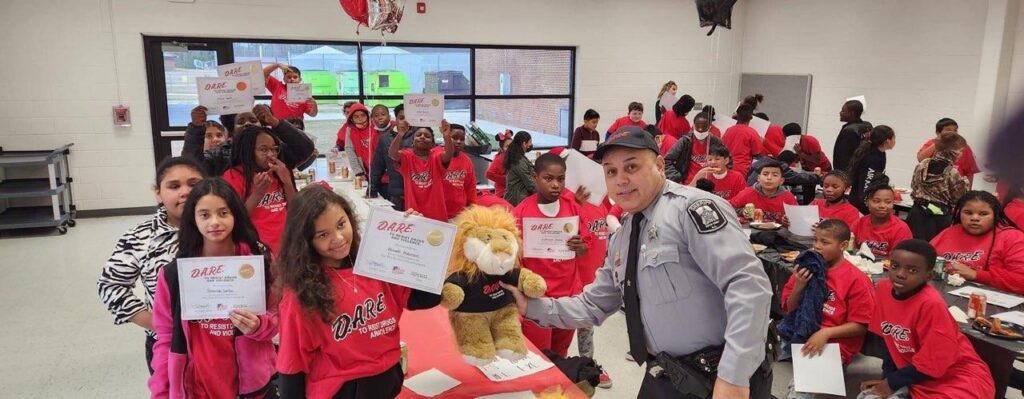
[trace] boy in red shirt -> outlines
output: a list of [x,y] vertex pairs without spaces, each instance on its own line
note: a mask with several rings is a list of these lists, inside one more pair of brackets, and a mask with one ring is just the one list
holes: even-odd
[[[401,142],[410,129],[404,121],[398,125],[397,134],[389,149],[389,155],[403,177],[405,204],[406,210],[413,209],[419,212],[425,217],[444,222],[448,221],[448,210],[446,206],[444,187],[442,182],[445,172],[440,154],[431,152],[435,145],[433,131],[430,127],[417,127],[413,134],[413,148],[401,149]],[[448,142],[445,151],[450,155],[451,147]],[[443,122],[443,128],[447,126],[447,122]]]
[[[445,121],[442,126],[446,151],[441,153],[442,166],[445,168],[443,182],[448,219],[452,219],[465,208],[476,203],[477,196],[476,185],[476,175],[471,161],[463,152],[465,140],[465,127],[458,124],[452,124],[445,131]],[[451,146],[451,153],[447,151]]]
[[[961,151],[960,155],[955,164],[961,176],[968,178],[970,184],[973,184],[973,179],[974,175],[980,172],[971,148],[968,144]],[[950,118],[942,118],[936,124],[935,134],[936,138],[943,134],[958,134],[958,125],[956,121]],[[925,142],[919,150],[917,154],[917,162],[936,156],[935,138]]]
[[[834,219],[826,219],[818,224],[814,232],[814,250],[820,254],[826,263],[826,297],[822,310],[820,329],[808,338],[802,349],[802,355],[812,357],[820,354],[827,343],[839,343],[843,365],[848,365],[852,360],[853,356],[861,350],[868,325],[873,314],[874,301],[872,295],[872,284],[870,278],[844,258],[844,252],[850,240],[850,229],[844,222]],[[784,287],[782,294],[782,308],[788,314],[794,312],[800,305],[801,297],[813,275],[809,270],[798,266]]]
[[914,399],[945,398],[970,399],[991,398],[995,396],[994,382],[988,366],[980,359],[971,343],[960,331],[956,322],[950,314],[941,293],[930,285],[937,252],[927,242],[920,240],[908,240],[899,243],[893,252],[889,278],[879,282],[875,290],[875,311],[869,326],[870,331],[882,337],[888,350],[883,361],[883,379],[863,382],[861,386],[862,393],[888,399],[893,394],[909,393]]
[[763,153],[762,142],[761,136],[752,128],[748,125],[753,116],[751,107],[747,104],[741,104],[736,112],[736,116],[737,124],[727,129],[722,139],[724,143],[729,150],[734,162],[733,169],[746,177],[754,157]]
[[1024,294],[1024,233],[1011,222],[1002,211],[1001,206],[995,196],[985,191],[970,191],[961,198],[953,212],[954,217],[953,224],[934,238],[931,243],[947,262],[946,271],[959,274],[965,279],[1019,294]]
[[[275,117],[282,120],[293,119],[304,119],[305,114],[314,117],[318,114],[318,107],[316,101],[311,97],[306,102],[296,103],[287,103],[287,84],[302,83],[301,71],[296,67],[281,63],[267,65],[263,70],[266,88],[271,94],[271,108]],[[275,77],[271,75],[275,69],[280,69],[284,75],[284,84]]]
[[[524,219],[580,217],[582,212],[572,195],[563,195],[566,165],[562,158],[549,152],[538,157],[534,166],[534,178],[538,192],[526,198],[515,208],[513,214],[517,220],[517,226],[524,236],[529,233],[523,231]],[[582,292],[581,275],[581,262],[593,240],[589,232],[582,226],[578,226],[578,233],[566,242],[567,247],[576,253],[575,259],[557,260],[544,258],[522,257],[522,266],[545,278],[548,288],[545,296],[555,298],[575,295]],[[565,358],[575,330],[553,329],[543,328],[529,320],[522,319],[523,334],[541,350],[548,349]]]
[[654,125],[648,125],[643,129],[652,135],[659,146],[659,151],[662,156],[665,156],[670,149],[674,146],[678,139],[672,136],[664,134],[660,128]]
[[[798,205],[795,196],[790,192],[781,186],[783,180],[782,175],[783,165],[777,161],[771,160],[763,164],[758,172],[758,182],[752,187],[748,187],[734,196],[729,201],[732,207],[736,209],[741,216],[741,220],[745,219],[740,211],[749,203],[753,204],[755,208],[763,212],[763,221],[788,225],[788,221],[785,217],[785,204]],[[754,221],[746,220],[745,222],[749,223]]]
[[894,214],[893,210],[895,199],[895,193],[891,186],[881,184],[870,187],[867,191],[865,196],[870,214],[861,217],[853,227],[857,247],[866,242],[875,257],[887,258],[897,243],[912,238],[912,233],[908,225]]
[[851,184],[849,177],[844,171],[832,171],[823,179],[822,186],[823,198],[816,199],[810,204],[819,207],[819,216],[823,219],[838,219],[844,221],[847,225],[852,227],[857,225],[862,216],[857,208],[852,205],[846,197],[846,193]]
[[698,171],[688,185],[695,186],[697,181],[701,179],[706,179],[714,184],[714,193],[728,201],[742,191],[747,188],[743,177],[737,172],[730,170],[728,167],[731,158],[727,148],[722,145],[712,145],[708,152],[708,166]]
[[643,114],[643,105],[638,102],[631,102],[628,106],[628,115],[617,119],[613,123],[606,132],[605,141],[620,128],[626,126],[635,126],[642,129],[646,128],[647,123],[642,120]]

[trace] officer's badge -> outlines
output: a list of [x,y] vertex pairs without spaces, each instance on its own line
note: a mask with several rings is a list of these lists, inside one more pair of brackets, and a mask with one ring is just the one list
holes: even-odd
[[720,230],[727,225],[727,220],[713,200],[709,199],[698,199],[693,202],[687,207],[687,211],[699,234],[709,234]]
[[657,226],[656,225],[652,225],[648,232],[648,241],[652,241],[656,239],[658,236]]

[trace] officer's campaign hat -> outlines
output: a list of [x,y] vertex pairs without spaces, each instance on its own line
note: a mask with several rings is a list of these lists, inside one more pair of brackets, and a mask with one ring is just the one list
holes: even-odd
[[652,135],[643,129],[635,126],[625,126],[620,128],[609,137],[608,140],[598,147],[594,155],[594,160],[599,160],[603,158],[604,153],[613,147],[619,146],[623,147],[639,149],[649,149],[659,155],[660,149]]

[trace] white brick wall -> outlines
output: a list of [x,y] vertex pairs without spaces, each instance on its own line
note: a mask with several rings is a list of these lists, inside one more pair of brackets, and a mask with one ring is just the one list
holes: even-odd
[[1021,110],[1024,105],[1024,7],[1020,7],[1017,27],[1015,37],[1015,44],[1012,59],[1007,107],[1008,117],[1017,111]]
[[[164,35],[351,40],[379,40],[379,34],[366,29],[357,38],[354,23],[344,14],[336,1],[302,0],[283,2],[276,0],[197,0],[192,4],[178,4],[160,0],[0,0],[0,54],[4,54],[4,73],[0,75],[0,146],[9,149],[41,149],[75,141],[72,161],[78,209],[97,209],[148,206],[154,203],[150,189],[153,180],[151,127],[141,34]],[[655,97],[662,83],[671,79],[703,102],[722,104],[735,103],[744,20],[741,6],[734,13],[734,31],[719,29],[713,38],[704,37],[705,29],[698,28],[693,2],[673,0],[618,1],[614,0],[584,0],[564,1],[532,0],[506,1],[450,0],[429,2],[427,15],[418,15],[410,1],[398,33],[387,40],[411,42],[529,45],[578,45],[576,123],[581,123],[583,111],[593,107],[605,117],[601,129],[623,114],[629,101],[642,101],[648,111],[644,117],[652,123]],[[118,102],[108,8],[112,1],[121,101],[131,107],[133,127],[116,129],[110,122],[110,108]]]
[[864,94],[868,104],[864,118],[875,124],[887,124],[897,132],[897,147],[888,154],[887,171],[895,184],[909,187],[910,176],[916,163],[916,151],[926,139],[933,137],[935,121],[944,116],[958,120],[961,133],[977,151],[983,150],[988,134],[974,129],[975,95],[988,2],[984,0],[902,0],[897,2],[884,0],[752,0],[747,2],[742,55],[742,72],[813,74],[813,83],[808,131],[820,139],[829,156],[841,125],[838,113],[845,98]]

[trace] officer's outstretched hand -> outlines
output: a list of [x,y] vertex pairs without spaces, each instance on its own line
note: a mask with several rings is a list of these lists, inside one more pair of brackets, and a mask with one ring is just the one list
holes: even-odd
[[526,315],[527,303],[527,299],[525,296],[516,286],[500,282],[501,287],[507,290],[513,295],[518,312],[522,315]]
[[720,378],[717,378],[713,390],[713,399],[749,399],[750,394],[748,387],[743,387],[732,384]]

